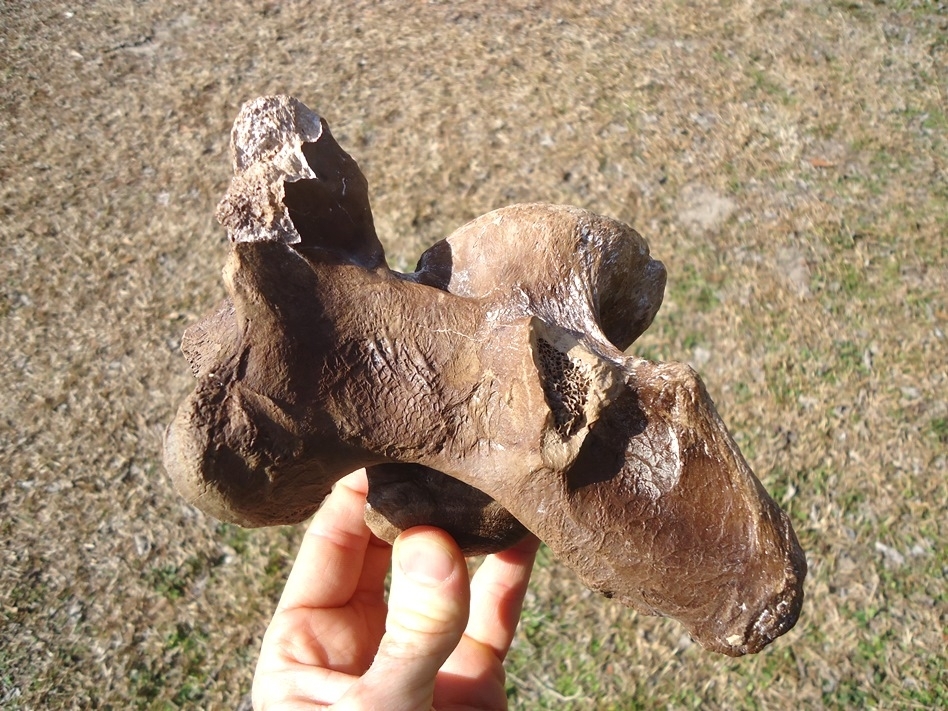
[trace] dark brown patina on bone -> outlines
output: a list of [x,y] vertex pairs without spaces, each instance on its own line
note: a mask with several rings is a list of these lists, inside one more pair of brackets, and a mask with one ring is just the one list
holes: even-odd
[[696,373],[684,364],[652,362],[622,353],[650,324],[662,301],[666,272],[639,235],[625,224],[575,208],[540,204],[516,205],[481,216],[426,251],[413,275],[390,271],[374,229],[366,181],[357,165],[335,142],[323,120],[292,97],[265,97],[244,105],[232,135],[235,177],[217,212],[233,243],[224,273],[229,299],[185,333],[182,346],[198,380],[167,431],[164,461],[182,495],[211,515],[249,527],[295,523],[312,515],[339,477],[366,466],[370,484],[366,520],[377,534],[390,541],[403,529],[424,523],[444,528],[471,554],[505,549],[531,531],[591,588],[645,613],[676,617],[703,646],[732,656],[757,651],[795,624],[802,602],[806,562],[789,522],[747,466]]

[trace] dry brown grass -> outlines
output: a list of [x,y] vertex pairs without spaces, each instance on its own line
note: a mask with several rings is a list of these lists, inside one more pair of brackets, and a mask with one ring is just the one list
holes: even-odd
[[628,221],[645,234],[671,274],[665,307],[637,350],[649,356],[695,362],[752,465],[791,513],[812,565],[804,614],[796,629],[756,657],[732,661],[695,648],[673,622],[643,618],[585,592],[572,576],[547,557],[538,569],[509,666],[512,698],[517,708],[930,708],[946,705],[948,358],[948,247],[948,70],[948,8],[937,2],[724,2],[713,8],[681,0],[633,3],[301,3],[42,3],[25,1],[0,5],[0,383],[0,546],[0,706],[7,708],[235,708],[248,690],[257,646],[299,538],[298,529],[246,531],[218,524],[182,503],[159,466],[160,432],[191,383],[176,346],[183,327],[220,297],[224,238],[211,216],[229,178],[227,132],[241,102],[263,93],[292,92],[328,118],[340,143],[360,161],[370,181],[379,231],[395,266],[409,267],[422,248],[477,214],[516,201],[537,200],[575,204]]

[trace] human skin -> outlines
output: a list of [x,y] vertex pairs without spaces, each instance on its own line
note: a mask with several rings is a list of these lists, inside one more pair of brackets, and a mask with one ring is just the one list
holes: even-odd
[[[358,710],[384,708],[394,711],[507,708],[503,663],[517,625],[539,541],[531,536],[507,551],[488,556],[471,578],[463,554],[450,536],[438,529],[420,526],[400,534],[393,547],[371,534],[363,519],[367,482],[363,469],[341,479],[311,521],[262,645],[253,683],[253,700],[256,711],[299,711],[306,709]],[[386,603],[385,576],[392,566],[391,592]]]

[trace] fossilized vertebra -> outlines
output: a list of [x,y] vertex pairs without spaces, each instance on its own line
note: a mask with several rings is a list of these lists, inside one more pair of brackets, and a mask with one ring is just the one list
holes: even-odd
[[354,161],[336,145],[324,121],[293,98],[268,96],[245,105],[233,128],[235,178],[217,213],[234,242],[224,275],[230,299],[186,332],[182,347],[199,381],[166,433],[165,463],[182,495],[218,518],[252,526],[298,522],[313,513],[338,477],[365,465],[369,473],[368,523],[389,540],[407,526],[425,523],[444,527],[471,553],[499,550],[531,531],[592,588],[644,612],[674,616],[706,647],[734,655],[758,650],[794,624],[801,606],[806,563],[788,520],[749,470],[695,372],[683,364],[651,362],[622,353],[650,324],[661,302],[666,272],[634,229],[576,208],[538,204],[513,206],[479,217],[424,253],[413,275],[389,271],[373,225],[365,180]]

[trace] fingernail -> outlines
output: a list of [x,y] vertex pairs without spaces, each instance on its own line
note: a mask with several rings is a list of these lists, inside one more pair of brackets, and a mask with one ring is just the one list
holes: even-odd
[[449,551],[439,544],[429,540],[408,538],[399,548],[399,565],[401,569],[410,579],[419,584],[430,586],[438,585],[445,581],[452,573],[454,569],[454,561]]

